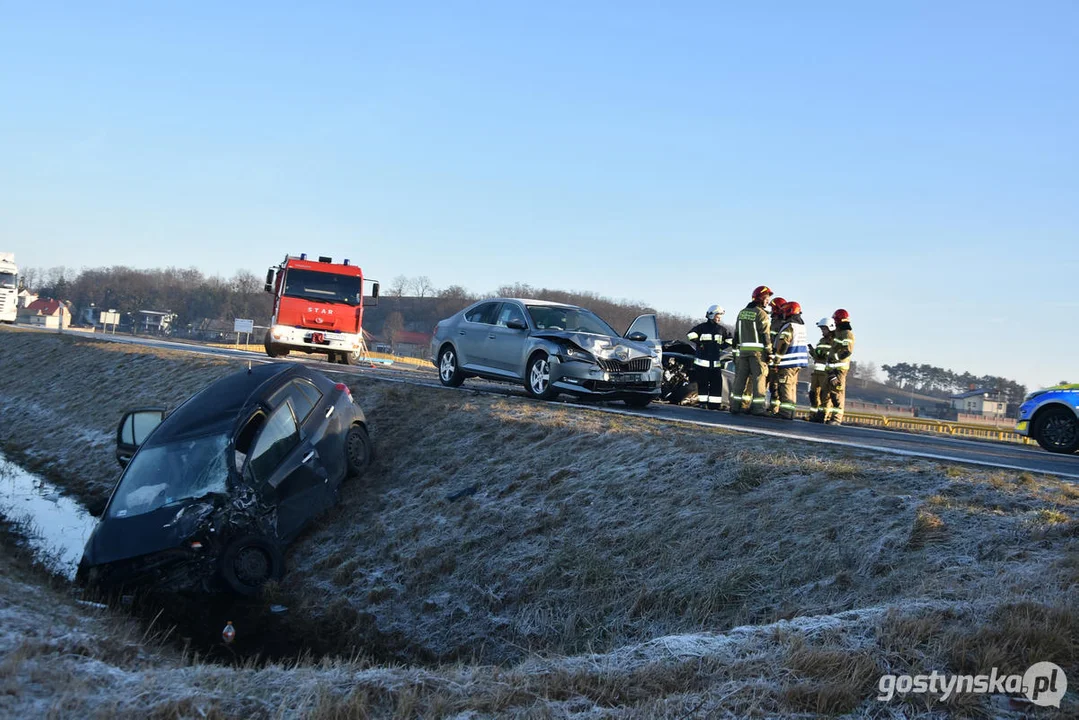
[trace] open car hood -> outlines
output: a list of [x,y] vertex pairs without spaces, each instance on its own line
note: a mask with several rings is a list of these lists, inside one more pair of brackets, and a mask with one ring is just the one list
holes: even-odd
[[531,336],[556,341],[568,341],[589,352],[598,358],[625,360],[643,357],[651,357],[653,353],[652,349],[645,343],[631,341],[623,338],[567,331],[541,330]]

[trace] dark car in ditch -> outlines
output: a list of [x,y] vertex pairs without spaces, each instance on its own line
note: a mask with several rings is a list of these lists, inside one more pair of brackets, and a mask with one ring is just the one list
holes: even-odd
[[656,315],[640,315],[622,336],[591,310],[563,303],[517,298],[492,298],[474,304],[437,324],[432,338],[431,357],[443,385],[456,387],[469,377],[523,384],[529,396],[549,400],[563,393],[590,400],[620,400],[634,407],[644,407],[660,396],[661,353]]
[[157,407],[126,412],[117,429],[117,458],[124,469],[101,517],[85,547],[77,578],[83,584],[105,592],[127,592],[143,588],[158,591],[229,592],[253,596],[265,582],[284,574],[284,549],[316,516],[335,504],[343,480],[364,474],[373,456],[364,413],[353,401],[349,387],[297,363],[259,364],[217,380],[168,413]]

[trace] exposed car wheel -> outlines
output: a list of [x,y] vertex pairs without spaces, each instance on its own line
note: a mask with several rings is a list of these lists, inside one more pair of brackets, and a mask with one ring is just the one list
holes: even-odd
[[648,406],[651,402],[653,398],[650,396],[632,396],[634,397],[625,398],[624,403],[628,406],[634,408],[643,408]]
[[1071,410],[1061,407],[1049,407],[1039,413],[1032,429],[1032,435],[1045,450],[1056,453],[1073,453],[1079,450],[1079,420]]
[[458,360],[456,353],[452,346],[447,346],[440,352],[438,369],[440,382],[445,386],[452,387],[460,386],[464,380],[464,374],[459,367]]
[[373,459],[373,447],[368,432],[364,426],[356,424],[349,429],[346,440],[347,477],[356,478],[362,476],[369,467]]
[[550,359],[549,355],[541,352],[534,355],[528,362],[525,375],[525,387],[528,394],[533,397],[546,400],[554,398],[559,392],[552,386]]
[[220,574],[229,588],[239,595],[248,596],[255,595],[267,581],[281,579],[284,573],[284,557],[279,547],[267,538],[261,536],[251,535],[238,538],[228,545],[219,559]]

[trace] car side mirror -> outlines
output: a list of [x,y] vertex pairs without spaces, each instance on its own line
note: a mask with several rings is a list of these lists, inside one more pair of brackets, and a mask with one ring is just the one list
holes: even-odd
[[527,326],[526,323],[519,319],[511,319],[507,321],[506,327],[513,330],[527,330]]
[[627,337],[628,340],[636,342],[645,342],[648,338],[646,334],[640,331],[631,332]]
[[116,433],[116,458],[121,467],[126,467],[133,455],[153,431],[163,420],[165,413],[164,408],[142,408],[125,413],[118,426]]
[[274,268],[270,268],[267,273],[264,288],[265,292],[274,293],[274,285],[275,273]]

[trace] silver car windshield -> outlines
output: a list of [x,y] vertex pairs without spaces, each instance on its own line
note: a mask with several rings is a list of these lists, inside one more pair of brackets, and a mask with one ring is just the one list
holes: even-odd
[[620,337],[618,333],[594,313],[586,309],[573,307],[529,305],[527,309],[534,324],[539,330],[559,330],[571,332],[579,332],[614,337]]
[[180,501],[201,497],[210,493],[227,493],[228,470],[226,463],[226,448],[229,440],[227,434],[214,434],[143,448],[135,455],[122,478],[109,507],[108,517],[128,517],[143,514]]

